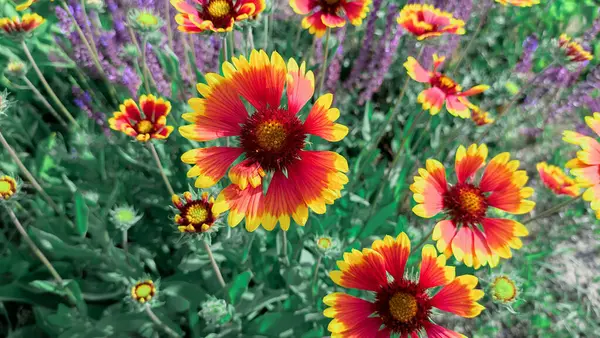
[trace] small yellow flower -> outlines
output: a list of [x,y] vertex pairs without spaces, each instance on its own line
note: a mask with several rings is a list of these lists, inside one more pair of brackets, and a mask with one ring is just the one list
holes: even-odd
[[10,198],[17,192],[17,183],[15,179],[9,176],[5,175],[4,176],[0,176],[0,197],[4,199],[4,200],[8,200]]
[[495,277],[490,286],[490,292],[494,301],[504,304],[509,304],[514,302],[518,295],[518,288],[516,283],[512,279],[505,275],[501,275],[496,277]]
[[146,303],[152,299],[156,294],[156,288],[152,280],[146,280],[136,283],[131,289],[131,296],[133,300],[137,302],[142,304]]

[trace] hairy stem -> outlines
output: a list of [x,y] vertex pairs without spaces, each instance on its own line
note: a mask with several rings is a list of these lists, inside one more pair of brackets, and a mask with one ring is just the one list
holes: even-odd
[[22,76],[23,81],[27,84],[28,89],[30,89],[43,104],[54,117],[63,127],[68,128],[68,125],[65,121],[56,111],[44,97],[39,91],[30,81],[26,76]]
[[146,304],[144,308],[146,312],[154,324],[160,327],[170,336],[173,337],[180,337],[180,335],[178,334],[162,322],[156,315],[152,310],[149,304]]
[[170,194],[170,196],[175,195],[175,193],[167,177],[157,152],[154,146],[151,142],[148,142],[147,145],[155,161],[160,173],[163,180]]
[[204,246],[207,253],[213,269],[218,280],[220,285],[224,288],[226,284],[221,273],[216,261],[214,258],[212,251],[209,245],[206,241],[203,241]]
[[331,34],[331,28],[327,28],[326,36],[324,44],[324,57],[319,76],[320,76],[320,80],[318,89],[316,92],[319,96],[323,90],[324,80],[326,76],[328,62],[329,48],[329,42]]
[[523,224],[527,224],[532,222],[552,215],[561,210],[562,208],[567,206],[575,202],[576,202],[582,198],[583,194],[579,194],[579,195],[571,198],[552,207],[529,219],[524,221]]

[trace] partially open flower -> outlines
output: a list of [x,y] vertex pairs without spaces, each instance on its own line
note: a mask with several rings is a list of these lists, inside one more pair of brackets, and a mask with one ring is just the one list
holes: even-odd
[[559,47],[565,52],[566,56],[570,62],[582,62],[589,61],[593,59],[593,55],[589,52],[580,44],[572,40],[572,38],[565,34],[562,34],[559,39]]
[[249,18],[253,18],[265,10],[266,6],[265,0],[195,0],[196,4],[200,6],[199,8],[189,4],[184,0],[171,0],[171,3],[180,13],[175,16],[175,20],[179,25],[178,29],[183,32],[190,33],[198,33],[206,31],[221,32],[231,31],[235,23]]
[[127,99],[120,106],[120,111],[114,113],[112,118],[109,119],[109,124],[111,129],[120,131],[130,136],[134,137],[141,142],[146,142],[151,139],[165,139],[170,135],[173,130],[173,126],[166,126],[166,120],[171,108],[170,102],[161,98],[157,98],[153,95],[142,95],[139,100],[139,108],[135,101],[131,99]]
[[31,33],[45,21],[45,19],[39,15],[35,13],[26,13],[21,18],[17,17],[9,18],[5,17],[0,19],[0,29],[3,34],[12,39],[18,40],[23,38],[27,35]]
[[214,202],[214,198],[209,196],[208,192],[202,193],[201,198],[196,198],[191,192],[185,192],[183,195],[184,199],[183,200],[177,195],[173,195],[172,199],[174,206],[181,212],[175,216],[175,222],[179,225],[178,228],[181,233],[205,233],[215,229],[212,228],[219,214],[214,214],[212,210]]
[[120,230],[125,231],[127,230],[137,223],[142,217],[142,215],[139,215],[135,209],[127,205],[123,205],[113,208],[110,212],[111,220]]
[[330,236],[322,235],[317,235],[315,238],[314,246],[323,255],[331,257],[339,255],[340,249],[340,244],[338,239]]
[[541,179],[544,185],[553,191],[556,195],[568,195],[574,197],[579,195],[581,188],[573,178],[569,176],[559,167],[547,164],[546,162],[539,162],[536,166]]
[[474,123],[478,126],[483,126],[494,122],[496,120],[492,118],[491,118],[488,112],[484,111],[483,111],[477,106],[471,104],[469,107],[471,110],[471,118]]
[[495,277],[490,285],[490,293],[492,296],[493,300],[504,305],[510,304],[514,302],[518,296],[519,292],[519,289],[516,282],[508,276],[504,275],[500,275]]
[[15,78],[24,76],[26,74],[27,70],[27,69],[24,63],[20,61],[16,60],[11,60],[8,64],[4,71],[6,76],[9,77],[15,77]]
[[201,310],[198,314],[209,324],[223,324],[231,319],[232,306],[227,304],[225,300],[217,298],[213,296],[209,296],[209,299],[205,301],[201,304]]
[[16,180],[10,176],[4,175],[5,176],[0,176],[0,198],[7,200],[11,198],[11,197],[15,195],[18,189],[18,185]]
[[127,18],[127,22],[129,26],[138,31],[144,33],[148,33],[156,31],[162,27],[164,23],[161,17],[155,14],[153,10],[144,8],[146,9],[131,9],[128,13]]
[[145,281],[140,281],[133,285],[131,289],[131,298],[136,302],[141,304],[145,304],[151,300],[156,296],[157,290],[152,280],[143,280]]
[[452,14],[438,9],[431,5],[425,4],[407,4],[401,11],[397,21],[405,30],[415,36],[418,40],[422,40],[447,34],[461,35],[465,33],[465,22],[459,19],[454,18]]

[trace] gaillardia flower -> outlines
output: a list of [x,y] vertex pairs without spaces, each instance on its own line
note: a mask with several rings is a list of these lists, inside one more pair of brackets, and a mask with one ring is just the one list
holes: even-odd
[[495,119],[490,117],[489,113],[487,112],[482,111],[478,106],[472,105],[467,106],[471,109],[471,118],[474,123],[478,126],[482,126],[493,123]]
[[139,108],[135,101],[128,99],[121,104],[119,112],[114,112],[113,117],[109,119],[109,125],[111,129],[123,132],[127,135],[134,137],[141,142],[145,142],[151,139],[166,139],[173,130],[173,126],[166,126],[166,119],[171,109],[171,103],[161,98],[157,98],[153,95],[142,95],[139,100]]
[[156,14],[153,10],[149,9],[134,9],[129,10],[127,14],[127,22],[129,26],[136,30],[140,32],[146,33],[153,32],[159,29],[163,26],[163,21],[161,17]]
[[171,3],[180,13],[176,15],[175,20],[179,25],[178,29],[183,32],[192,33],[198,33],[206,31],[222,32],[231,31],[236,21],[239,22],[256,16],[265,10],[266,5],[265,0],[195,0],[196,7],[189,4],[183,0],[171,0]]
[[[463,337],[460,334],[431,322],[431,315],[434,308],[468,318],[477,317],[484,308],[476,302],[483,297],[484,292],[475,288],[478,282],[477,278],[471,275],[455,276],[455,267],[446,266],[446,256],[438,255],[433,245],[425,245],[422,250],[422,257],[418,281],[406,278],[405,269],[410,252],[410,243],[406,234],[402,233],[395,239],[390,236],[374,241],[371,248],[344,253],[344,260],[336,262],[339,270],[330,272],[331,279],[338,285],[343,287],[374,292],[374,301],[369,301],[340,292],[329,294],[323,300],[329,307],[324,312],[325,317],[333,318],[327,329],[332,332],[332,337],[389,337],[393,334],[400,337],[418,337],[420,332],[426,331],[428,337]],[[437,288],[437,292],[433,293],[433,288]]]
[[32,32],[43,23],[44,23],[45,19],[39,15],[35,13],[26,13],[21,18],[17,17],[9,18],[0,18],[0,28],[2,32],[6,35],[11,38],[22,38],[26,35]]
[[490,284],[489,290],[493,300],[504,305],[508,305],[514,302],[518,296],[519,290],[516,282],[509,277],[505,275],[498,275],[500,276],[495,276]]
[[398,24],[411,34],[415,36],[418,40],[422,40],[447,34],[452,34],[461,35],[465,33],[465,24],[462,20],[454,18],[451,13],[441,11],[432,5],[426,4],[407,4],[402,9],[397,20]]
[[209,232],[214,224],[219,214],[213,214],[212,209],[214,202],[214,198],[209,196],[205,191],[200,198],[196,198],[189,192],[185,192],[183,195],[185,202],[177,195],[172,196],[173,205],[181,212],[175,216],[175,221],[178,225],[179,232],[200,233]]
[[448,255],[453,254],[455,258],[470,267],[478,268],[489,263],[491,267],[496,266],[500,258],[508,258],[512,256],[511,249],[519,249],[523,245],[519,237],[528,235],[528,231],[523,224],[511,219],[499,219],[486,217],[489,208],[496,208],[511,214],[523,214],[531,211],[536,203],[525,199],[533,195],[533,188],[523,187],[529,180],[525,170],[517,170],[520,161],[514,160],[510,161],[510,154],[506,152],[495,156],[487,165],[479,182],[475,183],[475,177],[479,169],[485,164],[488,153],[487,145],[473,145],[467,149],[463,146],[459,147],[456,153],[455,166],[457,181],[456,185],[447,185],[445,167],[439,161],[432,159],[426,160],[426,169],[419,169],[419,176],[414,177],[414,183],[409,187],[414,193],[414,199],[418,204],[413,208],[413,212],[420,217],[431,218],[442,212],[446,218],[435,225],[432,237],[439,251]]
[[18,186],[16,180],[10,176],[4,175],[0,177],[0,198],[7,200],[11,198],[17,191]]
[[142,304],[149,302],[155,296],[157,291],[155,286],[152,280],[144,280],[146,281],[141,281],[132,286],[130,294],[133,301]]
[[[306,135],[315,135],[332,142],[341,141],[348,132],[348,128],[335,122],[341,114],[337,108],[331,108],[333,94],[322,95],[315,103],[304,121],[296,115],[314,94],[314,74],[307,70],[304,63],[299,67],[293,58],[286,63],[276,51],[270,57],[263,51],[253,50],[248,61],[243,55],[223,64],[224,77],[213,73],[206,74],[207,84],[198,84],[197,89],[204,98],[193,98],[188,101],[194,112],[182,115],[185,120],[194,124],[179,128],[181,134],[188,139],[199,141],[208,141],[223,137],[238,136],[240,147],[214,147],[195,149],[182,154],[182,162],[195,165],[188,173],[188,177],[198,177],[194,185],[199,188],[211,187],[222,178],[231,164],[242,154],[246,158],[230,169],[229,174],[232,183],[221,192],[213,208],[213,212],[218,213],[229,210],[228,222],[230,226],[235,226],[246,217],[246,228],[252,232],[261,224],[268,230],[272,230],[278,222],[285,231],[290,227],[290,215],[297,224],[304,225],[308,217],[308,208],[320,214],[325,212],[326,206],[341,196],[341,191],[348,180],[342,172],[348,171],[347,160],[333,151],[304,151]],[[271,172],[272,176],[267,192],[263,194],[264,175]],[[285,86],[286,104],[281,103]],[[245,106],[244,101],[251,106],[252,115]]]
[[582,45],[574,41],[566,34],[562,34],[559,39],[559,48],[563,49],[569,61],[574,62],[580,62],[589,61],[593,59],[593,55],[589,52],[584,49]]
[[545,162],[541,162],[536,165],[537,170],[544,185],[550,189],[555,193],[559,195],[567,195],[575,197],[579,195],[580,189],[574,179],[570,177],[560,168],[556,166],[549,165]]
[[[566,167],[571,169],[570,172],[575,178],[579,186],[586,189],[583,195],[583,199],[591,203],[591,207],[596,213],[596,217],[600,220],[600,143],[594,138],[577,133],[573,131],[565,131],[563,140],[569,143],[577,145],[582,148],[577,153],[577,157],[567,162]],[[600,136],[600,113],[596,112],[591,116],[587,116],[584,121],[596,134]]]
[[534,5],[540,4],[540,0],[497,0],[495,1],[505,6],[509,5],[521,7],[530,7]]
[[122,231],[126,231],[142,219],[143,215],[138,213],[133,207],[126,205],[117,206],[110,210],[110,218],[117,228]]
[[445,57],[439,57],[435,53],[433,56],[434,64],[433,72],[426,71],[418,62],[415,58],[409,57],[404,66],[407,70],[409,76],[414,80],[423,83],[427,83],[432,87],[421,92],[418,97],[418,102],[421,103],[424,110],[429,110],[431,115],[435,115],[439,113],[445,102],[449,114],[463,118],[468,118],[471,116],[469,107],[475,106],[465,97],[478,94],[483,92],[490,87],[486,85],[479,85],[465,91],[451,78],[437,71],[438,67],[445,61]]
[[368,6],[372,0],[289,0],[289,4],[296,13],[302,15],[310,14],[302,19],[302,27],[309,30],[309,34],[314,34],[318,37],[322,37],[328,28],[343,27],[348,19],[354,27],[361,25],[369,10]]
[[20,61],[16,60],[11,60],[8,64],[4,71],[5,75],[11,77],[20,77],[25,75],[27,71],[27,69],[24,63]]

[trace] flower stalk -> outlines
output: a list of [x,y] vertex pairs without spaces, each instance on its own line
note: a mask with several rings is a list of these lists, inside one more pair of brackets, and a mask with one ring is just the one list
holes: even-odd
[[527,224],[532,222],[536,220],[542,219],[546,217],[550,216],[561,210],[562,208],[567,206],[579,200],[583,197],[583,194],[579,194],[578,196],[573,197],[554,206],[529,219],[524,221],[523,224]]
[[167,177],[157,152],[154,146],[151,142],[148,142],[147,144],[152,156],[156,163],[162,178],[169,192],[170,196],[175,195],[175,193]]
[[331,28],[327,28],[326,36],[324,44],[324,49],[325,47],[323,62],[320,73],[320,77],[319,86],[317,92],[320,96],[323,89],[324,81],[324,80],[326,76],[328,60],[329,50],[329,42],[331,34]]
[[178,334],[162,322],[156,315],[151,308],[149,304],[146,304],[144,307],[145,312],[146,312],[154,324],[162,328],[169,336],[174,337],[180,337],[180,335]]
[[206,241],[202,241],[204,245],[205,249],[207,253],[213,269],[221,287],[224,288],[226,285],[217,263],[214,257],[211,249],[209,245]]
[[30,81],[27,77],[23,76],[22,75],[22,79],[26,84],[27,86],[36,96],[43,104],[54,117],[63,127],[68,128],[68,124],[65,121],[56,111],[44,97],[39,91]]

